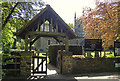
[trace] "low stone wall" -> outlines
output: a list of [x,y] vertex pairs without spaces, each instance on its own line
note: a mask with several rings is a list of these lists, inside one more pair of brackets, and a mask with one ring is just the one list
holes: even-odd
[[[13,63],[11,68],[10,67],[6,68],[9,72],[8,73],[11,75],[6,75],[3,77],[7,79],[8,78],[15,78],[13,77],[18,78],[23,78],[21,79],[26,78],[28,78],[31,74],[31,61],[33,52],[31,51],[12,51],[11,54],[12,56],[10,57],[18,56],[18,58],[16,58],[16,62],[20,64],[16,64],[16,67],[17,68],[12,67],[15,66],[15,63],[13,66]],[[13,70],[12,72],[11,70],[9,71],[9,69],[14,69]],[[8,64],[7,65],[8,67]],[[15,70],[16,69],[18,70]]]
[[93,73],[108,72],[116,72],[120,71],[120,69],[119,69],[115,67],[115,63],[120,63],[120,58],[71,58],[73,59],[72,62],[73,60],[72,65],[73,70],[72,68],[72,73]]
[[84,58],[72,57],[72,53],[71,52],[59,51],[58,54],[57,61],[57,65],[58,73],[67,74],[74,74],[89,73],[94,73],[109,72],[120,72],[120,67],[118,68],[119,67],[115,67],[115,63],[120,63],[120,58]]

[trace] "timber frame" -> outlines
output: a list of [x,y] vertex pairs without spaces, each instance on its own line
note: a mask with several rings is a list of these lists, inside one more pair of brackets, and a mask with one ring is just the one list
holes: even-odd
[[[51,5],[47,5],[44,9],[42,9],[40,13],[39,13],[34,17],[26,24],[17,32],[16,31],[15,35],[25,40],[25,51],[28,51],[28,48],[30,48],[29,49],[31,52],[32,43],[33,45],[35,41],[41,37],[52,37],[58,41],[59,42],[63,42],[65,45],[66,51],[70,50],[69,49],[68,47],[69,43],[68,45],[68,40],[71,39],[77,38],[77,36],[73,30],[65,23],[62,19],[50,6]],[[47,21],[49,22],[49,26],[47,30],[46,29],[45,22]],[[28,46],[29,43],[29,46],[31,47],[28,47]]]

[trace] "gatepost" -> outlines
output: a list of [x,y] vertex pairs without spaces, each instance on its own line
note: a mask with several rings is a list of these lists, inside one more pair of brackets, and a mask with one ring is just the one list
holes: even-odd
[[28,78],[31,74],[31,61],[32,55],[32,51],[22,51],[21,54],[21,59],[20,70],[20,74],[22,78]]
[[63,74],[67,74],[72,73],[72,52],[66,52],[65,50],[61,51],[59,49],[58,53],[57,62],[57,72]]

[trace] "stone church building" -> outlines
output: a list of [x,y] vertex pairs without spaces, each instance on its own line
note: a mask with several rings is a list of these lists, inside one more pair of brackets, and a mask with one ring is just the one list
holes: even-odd
[[[84,44],[84,31],[83,27],[82,22],[81,20],[76,18],[76,14],[75,12],[74,21],[74,28],[71,29],[77,34],[79,38],[74,39],[70,40],[69,41],[69,45],[74,46],[83,46]],[[46,53],[47,48],[51,45],[59,45],[59,44],[54,38],[46,37],[40,37],[34,44],[34,48],[37,49],[39,49],[41,51],[45,51]],[[45,31],[49,31],[49,24],[46,24],[45,27]]]

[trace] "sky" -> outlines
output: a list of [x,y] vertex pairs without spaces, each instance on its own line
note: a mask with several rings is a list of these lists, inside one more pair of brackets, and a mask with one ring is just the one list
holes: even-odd
[[95,2],[95,0],[43,0],[47,3],[45,4],[49,4],[55,11],[66,23],[70,23],[74,24],[74,17],[76,11],[76,17],[80,17],[82,15],[82,11],[84,7],[91,7],[93,9],[96,7]]

